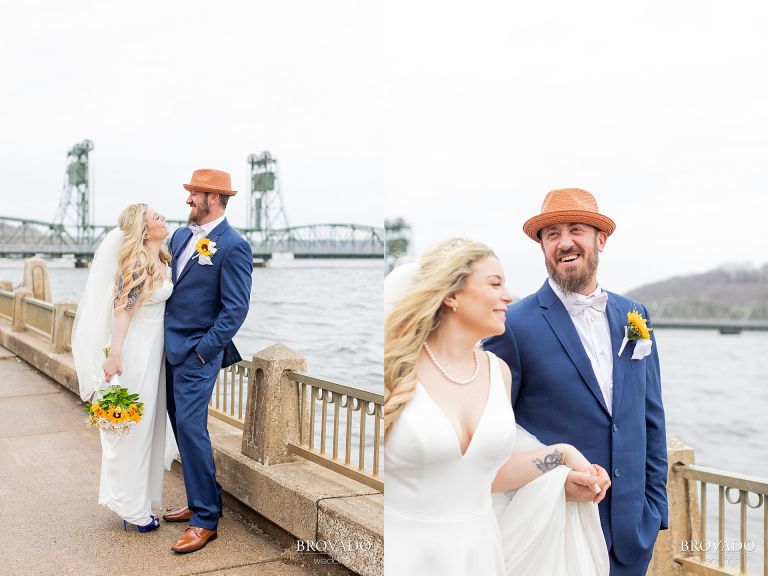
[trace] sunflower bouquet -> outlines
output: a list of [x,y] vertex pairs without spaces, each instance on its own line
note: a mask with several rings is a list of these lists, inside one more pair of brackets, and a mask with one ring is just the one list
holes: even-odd
[[[117,433],[127,434],[135,424],[141,420],[144,410],[144,405],[139,400],[139,394],[130,394],[127,388],[121,387],[117,375],[112,378],[113,384],[104,390],[100,398],[92,403],[86,403],[85,408],[87,414],[86,423],[102,430]],[[109,348],[105,348],[105,356],[109,356]]]

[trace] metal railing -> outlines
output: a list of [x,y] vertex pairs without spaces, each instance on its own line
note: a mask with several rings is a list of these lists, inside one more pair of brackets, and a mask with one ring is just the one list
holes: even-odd
[[25,324],[26,328],[46,337],[51,337],[53,332],[53,323],[54,309],[53,305],[47,302],[29,297],[25,297],[23,300]]
[[768,479],[732,473],[716,469],[693,465],[678,465],[673,467],[674,473],[692,482],[698,482],[700,486],[699,498],[700,502],[700,543],[710,543],[707,537],[707,509],[708,503],[707,488],[710,484],[718,487],[718,537],[716,541],[717,564],[707,559],[706,552],[711,546],[700,545],[694,556],[676,556],[675,560],[687,571],[697,574],[720,575],[731,575],[735,573],[731,567],[726,565],[725,553],[726,549],[725,502],[739,506],[739,574],[747,575],[747,555],[749,545],[748,531],[747,515],[748,509],[763,509],[762,547],[763,551],[763,575],[768,576],[768,550],[766,546],[768,539]]
[[[287,377],[299,386],[300,400],[299,408],[300,426],[300,438],[307,438],[307,444],[288,443],[288,451],[301,456],[331,470],[383,492],[384,484],[380,469],[381,447],[383,443],[383,395],[373,393],[343,385],[329,380],[317,378],[300,372],[290,371]],[[370,463],[367,463],[367,444],[370,440],[372,446]],[[338,453],[343,435],[343,457]],[[328,437],[329,423],[332,431],[329,448]],[[357,452],[357,463],[353,462],[352,453]],[[308,412],[310,421],[304,420]],[[332,417],[328,412],[332,405]],[[373,422],[368,424],[369,415]],[[357,433],[353,435],[353,426]],[[353,421],[357,418],[357,426]]]
[[226,422],[242,430],[244,429],[244,415],[247,398],[247,387],[252,367],[251,361],[244,360],[220,370],[209,405],[209,415]]
[[9,320],[11,320],[13,316],[14,295],[12,291],[0,290],[0,317],[3,317]]
[[[306,444],[288,443],[288,452],[301,456],[335,472],[383,492],[383,480],[381,472],[381,448],[383,444],[383,395],[372,393],[300,372],[287,371],[286,376],[299,387],[299,421],[300,437],[308,439]],[[219,372],[209,406],[209,415],[243,430],[245,422],[245,410],[247,406],[247,388],[252,369],[252,361],[244,360]]]

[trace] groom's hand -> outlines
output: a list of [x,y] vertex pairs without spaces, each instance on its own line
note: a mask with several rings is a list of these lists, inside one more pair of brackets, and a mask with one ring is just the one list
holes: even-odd
[[205,361],[199,353],[196,353],[202,364],[205,364]]

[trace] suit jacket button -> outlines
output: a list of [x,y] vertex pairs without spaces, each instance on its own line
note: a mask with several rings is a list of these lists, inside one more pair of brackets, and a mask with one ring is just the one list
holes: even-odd
[[615,477],[619,477],[621,474],[621,470],[619,468],[615,468],[614,471],[614,475]]
[[613,432],[618,432],[618,427],[615,423],[612,428]]

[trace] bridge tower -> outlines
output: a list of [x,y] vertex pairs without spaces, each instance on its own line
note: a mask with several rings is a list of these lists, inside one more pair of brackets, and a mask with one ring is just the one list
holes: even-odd
[[280,190],[280,185],[278,175],[278,163],[267,150],[259,154],[251,154],[248,158],[250,169],[250,198],[248,220],[248,232],[257,233],[264,241],[272,231],[288,227],[288,218]]
[[60,200],[53,223],[76,229],[76,240],[80,242],[92,239],[93,211],[92,190],[90,186],[89,154],[94,148],[93,141],[85,140],[75,145],[67,152],[67,163],[65,179]]

